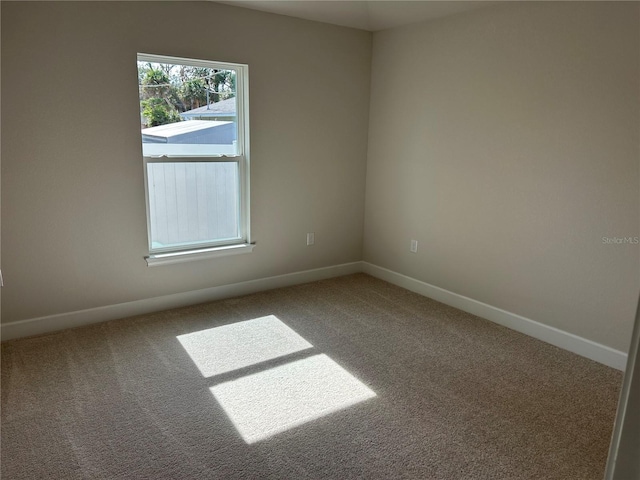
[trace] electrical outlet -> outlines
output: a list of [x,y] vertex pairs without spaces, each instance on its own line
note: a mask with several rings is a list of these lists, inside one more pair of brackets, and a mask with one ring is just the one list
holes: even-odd
[[315,233],[313,232],[309,232],[311,233],[307,233],[307,246],[309,246],[314,245],[315,241]]
[[418,247],[418,241],[412,239],[410,245],[410,252],[413,253],[417,253]]

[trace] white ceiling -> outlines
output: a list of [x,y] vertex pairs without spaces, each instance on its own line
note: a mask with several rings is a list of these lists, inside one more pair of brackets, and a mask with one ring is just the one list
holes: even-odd
[[276,0],[229,0],[217,2],[231,5],[300,18],[356,28],[371,31],[377,31],[445,16],[492,5],[499,2],[478,0],[471,1],[455,0],[444,1],[424,0],[403,1],[382,0],[366,1],[338,0],[290,0],[286,1]]

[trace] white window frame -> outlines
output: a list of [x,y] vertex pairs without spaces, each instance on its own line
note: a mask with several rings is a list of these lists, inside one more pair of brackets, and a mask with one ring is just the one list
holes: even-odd
[[[144,258],[149,266],[177,263],[251,252],[254,246],[251,241],[250,230],[250,205],[249,146],[248,65],[234,63],[202,60],[161,55],[138,53],[136,60],[146,62],[185,65],[227,70],[232,69],[236,71],[237,133],[237,151],[235,155],[177,156],[166,155],[158,156],[143,156],[147,226],[147,232],[149,255]],[[148,176],[148,163],[180,163],[182,162],[217,162],[234,163],[238,164],[239,198],[239,237],[194,245],[153,248],[152,244]]]

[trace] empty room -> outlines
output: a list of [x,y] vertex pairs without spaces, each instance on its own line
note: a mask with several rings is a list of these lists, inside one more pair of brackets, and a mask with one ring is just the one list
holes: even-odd
[[460,1],[1,1],[1,475],[3,479],[369,479],[639,480],[640,408],[637,307],[640,288],[640,3],[632,1],[504,2]]

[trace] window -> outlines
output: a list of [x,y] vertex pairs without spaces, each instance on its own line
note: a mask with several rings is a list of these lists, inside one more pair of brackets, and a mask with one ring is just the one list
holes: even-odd
[[144,163],[149,248],[148,265],[154,265],[251,251],[249,226],[248,69],[246,65],[143,54],[137,54],[142,149]]

